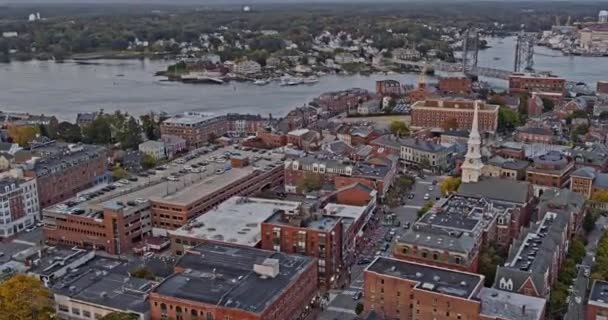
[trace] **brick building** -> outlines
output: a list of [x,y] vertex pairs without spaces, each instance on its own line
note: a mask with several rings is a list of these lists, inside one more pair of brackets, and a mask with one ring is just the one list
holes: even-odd
[[270,128],[260,128],[256,133],[257,138],[259,138],[264,145],[271,148],[276,148],[284,146],[287,144],[287,134],[274,130]]
[[551,287],[556,281],[559,273],[559,269],[566,255],[569,237],[569,216],[548,211],[541,220],[523,231],[510,248],[506,264],[502,266],[497,266],[496,276],[493,287],[502,290],[543,298],[549,297]]
[[292,160],[287,160],[284,165],[285,175],[285,189],[289,192],[302,192],[297,188],[305,178],[312,176],[319,176],[323,183],[331,184],[337,189],[357,183],[363,184],[378,191],[380,197],[384,196],[393,182],[396,175],[396,161],[388,160],[388,164],[375,164],[363,161],[354,163],[330,159],[319,159],[312,156],[307,156]]
[[604,191],[608,190],[608,174],[604,173],[597,172],[594,168],[588,167],[582,167],[571,173],[570,179],[570,190],[578,193],[585,197],[585,199],[590,199],[595,192],[600,191]]
[[27,161],[24,166],[24,176],[36,178],[40,207],[45,207],[66,200],[81,191],[100,183],[109,181],[110,177],[107,170],[106,149],[100,146],[86,145],[70,145],[59,143],[53,143],[32,150],[33,155],[40,158],[33,158]]
[[516,141],[528,143],[537,143],[552,144],[557,142],[558,138],[551,129],[543,127],[522,127],[517,129],[514,137]]
[[499,105],[491,105],[483,102],[465,99],[460,99],[442,98],[440,99],[430,99],[418,101],[412,105],[411,119],[411,126],[417,128],[442,128],[447,121],[455,120],[460,130],[469,130],[472,126],[475,103],[478,105],[478,124],[480,132],[495,132],[497,128],[498,111]]
[[179,259],[175,268],[176,273],[166,279],[153,289],[149,296],[150,312],[150,320],[174,319],[193,320],[198,319],[281,320],[302,319],[309,310],[309,305],[316,295],[317,271],[315,259],[303,256],[289,255],[283,253],[223,244],[203,243],[190,250]]
[[380,81],[376,81],[376,94],[380,96],[400,96],[403,92],[403,90],[399,81],[393,80],[378,80]]
[[47,208],[43,210],[43,234],[45,242],[52,245],[76,246],[87,249],[94,249],[117,255],[127,253],[146,236],[151,235],[152,229],[152,221],[149,201],[142,200],[137,202],[133,201],[126,203],[119,201],[108,201],[99,205],[77,204],[70,201]]
[[230,113],[226,115],[226,119],[228,123],[228,130],[227,135],[234,137],[244,137],[254,135],[262,128],[267,125],[268,120],[264,118],[260,115],[242,114],[236,114]]
[[40,209],[38,199],[38,192],[35,178],[27,178],[15,173],[16,174],[8,174],[0,177],[0,205],[3,209],[3,218],[0,222],[0,238],[9,237],[14,235],[34,225],[40,218]]
[[171,135],[178,136],[185,139],[189,148],[196,148],[200,147],[209,141],[213,137],[219,137],[227,133],[230,127],[226,116],[216,116],[211,114],[198,112],[186,112],[186,113],[164,120],[160,127],[161,135]]
[[509,76],[509,92],[513,94],[538,92],[539,94],[546,93],[559,93],[562,97],[565,93],[565,86],[566,82],[564,78],[550,75],[545,75],[525,73],[514,73]]
[[319,287],[325,290],[329,290],[340,275],[344,271],[342,251],[343,231],[342,217],[325,216],[299,210],[291,212],[283,210],[277,211],[261,225],[262,234],[261,247],[263,249],[315,257],[317,261]]
[[565,155],[557,151],[551,151],[543,155],[538,156],[533,159],[532,165],[528,167],[525,180],[533,184],[535,190],[535,194],[539,194],[542,190],[554,188],[558,189],[567,188],[570,179],[570,175],[574,170],[574,161]]
[[606,296],[608,293],[608,282],[598,280],[594,280],[592,285],[587,304],[585,308],[585,320],[598,320],[608,318],[608,301],[606,300]]
[[367,90],[361,89],[350,89],[342,91],[324,93],[319,97],[314,99],[311,104],[315,105],[321,108],[323,112],[329,115],[334,115],[346,112],[352,108],[356,108],[359,103],[369,100],[371,98],[371,94]]
[[467,95],[472,92],[472,82],[470,78],[463,74],[450,74],[439,78],[438,85],[439,91],[443,94],[456,94]]
[[608,81],[598,81],[597,84],[596,92],[599,94],[608,94]]
[[374,152],[378,154],[389,155],[395,155],[407,165],[413,165],[430,169],[437,172],[442,172],[448,169],[449,165],[449,161],[448,157],[451,150],[434,141],[418,138],[401,138],[390,135],[385,135],[379,137],[371,142],[371,146],[374,148]]
[[484,276],[471,273],[462,272],[416,263],[403,261],[382,257],[378,257],[365,269],[364,274],[363,304],[366,311],[374,311],[384,319],[478,319],[480,313],[481,303],[475,298],[483,286]]
[[171,250],[174,255],[180,256],[190,248],[204,242],[228,243],[241,246],[256,247],[261,247],[261,224],[269,218],[277,211],[296,212],[301,209],[301,203],[292,201],[243,197],[235,196],[223,202],[208,212],[190,221],[179,229],[168,231],[171,242]]

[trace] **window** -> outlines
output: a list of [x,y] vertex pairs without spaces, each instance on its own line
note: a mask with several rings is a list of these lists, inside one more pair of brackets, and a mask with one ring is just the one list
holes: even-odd
[[80,315],[80,309],[76,308],[72,308],[72,314],[76,315]]
[[91,316],[91,315],[90,311],[84,310],[82,312],[83,317],[90,318]]
[[59,310],[63,312],[69,312],[69,307],[65,305],[59,304],[58,307]]
[[206,314],[206,320],[214,320],[214,316],[213,313],[209,312]]

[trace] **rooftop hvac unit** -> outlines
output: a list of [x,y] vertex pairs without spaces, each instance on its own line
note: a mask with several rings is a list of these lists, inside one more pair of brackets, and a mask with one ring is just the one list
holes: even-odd
[[274,278],[278,275],[280,270],[279,261],[278,259],[274,259],[268,258],[264,260],[262,264],[254,264],[254,272],[263,278]]

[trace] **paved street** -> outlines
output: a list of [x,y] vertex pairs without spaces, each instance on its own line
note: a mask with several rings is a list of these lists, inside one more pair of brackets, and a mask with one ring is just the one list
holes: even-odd
[[602,234],[605,226],[608,225],[608,220],[605,216],[600,216],[596,223],[596,227],[587,237],[588,242],[586,249],[587,254],[584,258],[581,264],[582,267],[578,270],[577,277],[573,284],[573,290],[570,296],[570,300],[568,304],[568,308],[564,320],[573,320],[584,319],[585,304],[587,291],[591,284],[588,278],[584,275],[585,269],[590,269],[593,263],[598,241]]
[[[433,184],[433,180],[440,181],[440,178],[435,176],[427,176],[423,179],[417,178],[411,192],[415,193],[413,199],[407,199],[407,194],[402,195],[405,202],[402,206],[388,210],[391,213],[395,213],[397,218],[400,222],[400,227],[394,227],[383,225],[384,217],[381,213],[378,213],[375,220],[370,221],[371,225],[367,228],[366,235],[365,244],[361,251],[357,254],[357,259],[350,269],[351,275],[351,279],[350,286],[342,290],[335,290],[330,292],[329,303],[320,315],[319,319],[323,319],[332,320],[336,319],[343,320],[350,320],[355,318],[354,310],[357,304],[362,299],[356,300],[352,297],[355,293],[363,290],[363,272],[369,263],[362,263],[366,260],[372,261],[377,255],[386,256],[392,256],[392,246],[398,238],[400,233],[405,232],[404,225],[409,222],[411,224],[417,219],[417,212],[428,200],[424,200],[425,194],[429,193],[430,201],[435,201],[441,195],[438,190],[438,186]],[[384,237],[394,231],[393,241],[387,242]],[[388,244],[388,249],[384,251],[384,247]],[[432,190],[428,189],[432,186]]]

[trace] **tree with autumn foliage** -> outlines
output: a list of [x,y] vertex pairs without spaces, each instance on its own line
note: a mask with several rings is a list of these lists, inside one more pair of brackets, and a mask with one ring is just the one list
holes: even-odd
[[24,126],[11,125],[8,129],[8,134],[11,139],[15,143],[19,144],[21,146],[25,146],[34,139],[35,139],[39,132],[38,127],[34,126],[22,125]]
[[0,284],[0,320],[45,320],[54,318],[54,310],[52,298],[52,293],[44,287],[40,281],[34,277],[23,274],[16,274]]
[[459,177],[449,177],[445,179],[439,184],[439,188],[441,192],[444,196],[447,196],[448,194],[457,190],[461,183],[461,178]]

